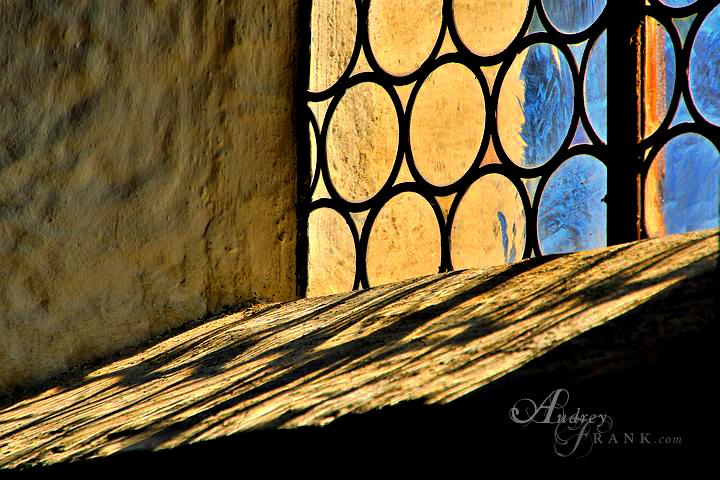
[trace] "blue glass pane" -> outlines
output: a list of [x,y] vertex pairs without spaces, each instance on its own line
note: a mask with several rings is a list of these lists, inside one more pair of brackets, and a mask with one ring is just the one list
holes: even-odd
[[606,142],[607,134],[607,35],[604,31],[593,46],[589,56],[588,65],[584,81],[585,104],[589,120],[592,127],[603,142]]
[[716,6],[704,20],[693,43],[690,57],[689,82],[692,99],[698,110],[706,120],[716,125],[720,125],[720,6]]
[[578,123],[578,126],[570,146],[573,146],[579,144],[590,144],[592,143],[587,133],[583,127],[582,123]]
[[569,45],[573,54],[573,55],[575,57],[576,65],[579,71],[582,60],[582,56],[587,45],[587,40],[579,44],[573,44]]
[[555,46],[543,43],[530,46],[522,68],[521,75],[525,88],[524,97],[522,104],[524,119],[520,135],[525,144],[523,159],[523,166],[535,166],[545,163],[557,152],[567,134],[573,114],[574,90],[571,71],[566,59]]
[[698,134],[689,133],[673,138],[660,152],[654,162],[665,162],[665,170],[662,182],[662,211],[665,227],[665,234],[681,233],[712,228],[720,226],[719,210],[720,206],[720,153],[708,139]]
[[538,32],[547,32],[541,21],[538,15],[537,10],[534,10],[530,25],[527,33],[530,34]]
[[693,22],[696,17],[696,14],[688,17],[680,18],[673,18],[672,21],[680,35],[681,40],[684,45],[689,29]]
[[560,31],[566,33],[574,33],[583,31],[593,24],[602,12],[608,0],[591,0],[579,1],[557,0],[543,0],[543,7],[551,23]]
[[682,7],[690,5],[696,2],[698,0],[660,0],[660,2],[666,5],[673,7]]
[[542,194],[540,201],[538,215],[538,231],[541,249],[544,254],[561,253],[598,248],[606,245],[606,204],[602,202],[607,190],[607,170],[604,164],[594,157],[587,155],[578,155],[567,160],[552,174]]
[[685,103],[684,97],[685,96],[681,95],[679,104],[674,117],[671,123],[671,127],[675,126],[681,123],[692,123],[693,121],[688,109]]

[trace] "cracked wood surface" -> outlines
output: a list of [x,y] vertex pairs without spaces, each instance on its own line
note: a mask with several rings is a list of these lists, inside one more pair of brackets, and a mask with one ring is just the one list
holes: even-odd
[[[3,399],[0,405],[0,469],[71,462],[125,452],[165,449],[223,437],[242,431],[324,425],[345,414],[363,412],[409,400],[443,404],[458,399],[512,372],[532,375],[563,370],[589,376],[633,363],[632,344],[661,345],[668,338],[705,330],[715,316],[713,291],[718,257],[718,230],[713,230],[632,243],[586,252],[526,260],[513,265],[428,276],[366,290],[292,302],[253,306],[237,313],[203,322],[126,355],[77,370],[30,392]],[[570,359],[550,353],[544,366],[522,371],[523,366],[561,345],[575,342],[583,353]],[[619,324],[614,341],[583,341],[583,331]]]

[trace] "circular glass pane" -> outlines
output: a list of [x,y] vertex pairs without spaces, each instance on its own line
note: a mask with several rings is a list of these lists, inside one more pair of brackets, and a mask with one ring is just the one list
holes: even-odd
[[556,47],[545,43],[535,44],[520,52],[511,65],[503,81],[498,101],[498,133],[503,149],[512,161],[521,166],[532,167],[542,165],[555,155],[567,135],[572,120],[574,95],[573,77],[567,59]]
[[309,125],[309,140],[310,154],[309,152],[310,162],[309,181],[311,184],[314,177],[317,166],[317,141],[314,130],[312,125]]
[[587,68],[585,74],[584,83],[585,107],[588,115],[588,119],[595,132],[603,142],[607,142],[607,35],[605,30],[598,38],[593,46],[589,56]]
[[458,34],[465,46],[475,54],[481,56],[489,56],[503,52],[517,36],[527,14],[528,0],[508,0],[501,2],[490,2],[483,0],[453,0],[453,15]]
[[694,40],[690,55],[689,74],[689,83],[692,99],[699,112],[707,121],[720,126],[720,5],[717,5],[704,20]]
[[669,141],[660,151],[654,160],[645,183],[646,228],[650,236],[659,236],[720,227],[720,153],[708,139],[696,133],[686,133],[678,136]]
[[412,109],[410,128],[410,142],[416,167],[422,176],[429,182],[435,185],[442,186],[451,184],[463,176],[474,161],[483,138],[485,119],[485,103],[482,89],[473,72],[463,65],[455,63],[449,63],[441,66],[432,72],[421,86]]
[[399,128],[397,114],[392,100],[387,92],[376,83],[364,82],[349,88],[338,104],[330,121],[327,136],[327,153],[328,167],[332,183],[341,196],[350,201],[360,202],[373,197],[387,181],[397,155]]
[[692,4],[696,2],[698,0],[658,0],[662,3],[669,6],[674,7],[684,7]]
[[455,214],[451,234],[451,252],[453,267],[457,269],[491,266],[519,261],[522,257],[525,248],[526,232],[525,214],[521,198],[515,186],[504,176],[497,174],[490,174],[480,178],[473,183],[462,198]]
[[579,1],[557,0],[542,0],[543,8],[549,20],[558,31],[565,33],[575,33],[583,31],[592,25],[600,15],[607,4],[607,0],[587,0]]
[[352,290],[355,276],[355,246],[349,226],[341,215],[334,210],[327,208],[320,208],[310,213],[308,221],[308,237],[309,241],[308,256],[308,277],[307,296],[316,296],[348,291]]
[[369,283],[372,286],[424,275],[437,273],[440,264],[441,252],[440,232],[437,220],[432,208],[424,198],[417,193],[405,192],[394,197],[383,206],[374,223],[368,241],[366,263]]
[[374,0],[370,3],[368,17],[368,33],[372,52],[379,66],[388,73],[398,76],[408,75],[418,69],[428,58],[437,42],[442,22],[442,0]]
[[357,14],[354,0],[335,0],[331,1],[317,1],[312,3],[311,20],[310,76],[309,89],[312,93],[323,91],[333,86],[346,70],[354,50],[357,26]]
[[606,204],[602,201],[607,191],[607,170],[604,164],[594,157],[587,155],[579,155],[567,159],[551,176],[543,191],[540,201],[538,215],[538,232],[541,249],[544,254],[565,253],[602,247],[607,244],[606,233],[607,211]]

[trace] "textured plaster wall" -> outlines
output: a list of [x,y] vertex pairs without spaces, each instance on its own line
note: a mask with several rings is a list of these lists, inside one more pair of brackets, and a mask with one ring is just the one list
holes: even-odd
[[294,83],[297,65],[297,1],[285,0],[42,1],[0,1],[0,393],[33,383],[76,365],[114,352],[186,322],[252,299],[286,300],[295,296],[296,180],[296,150],[294,124]]

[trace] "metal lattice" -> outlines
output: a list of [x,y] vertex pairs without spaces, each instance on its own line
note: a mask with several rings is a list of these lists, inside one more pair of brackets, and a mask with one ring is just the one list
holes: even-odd
[[[317,145],[317,164],[311,179],[307,165],[301,168],[299,203],[301,230],[306,229],[310,213],[321,208],[330,208],[342,216],[351,232],[356,252],[354,288],[369,288],[366,256],[370,233],[381,209],[392,199],[404,192],[413,192],[421,196],[432,208],[440,231],[440,272],[454,270],[451,254],[451,233],[457,210],[466,192],[476,181],[490,174],[499,174],[515,185],[525,213],[525,247],[517,259],[543,255],[538,231],[539,204],[551,176],[568,160],[579,155],[589,155],[603,163],[609,170],[608,184],[614,182],[613,171],[627,176],[640,175],[638,195],[644,195],[644,187],[650,166],[664,145],[682,133],[697,133],[719,145],[720,128],[703,117],[691,100],[685,102],[693,122],[674,125],[673,120],[682,98],[691,98],[687,72],[693,43],[702,22],[718,2],[700,0],[688,6],[672,8],[656,0],[639,8],[641,29],[646,15],[653,17],[670,35],[676,58],[676,76],[673,94],[664,119],[654,132],[636,141],[619,140],[615,146],[610,126],[610,142],[605,142],[590,118],[584,94],[584,82],[593,48],[610,29],[611,16],[618,13],[607,6],[582,31],[568,33],[557,28],[548,17],[545,1],[530,0],[524,20],[516,37],[503,51],[487,56],[478,55],[465,45],[456,25],[452,0],[443,3],[440,33],[429,56],[419,68],[404,76],[397,76],[383,70],[374,55],[368,30],[368,18],[371,1],[355,0],[358,29],[350,60],[344,72],[334,85],[321,92],[305,91],[303,105]],[[498,132],[497,112],[502,86],[511,66],[520,53],[538,45],[554,47],[571,73],[574,94],[569,125],[556,152],[538,165],[529,160],[519,164],[508,156]],[[472,164],[458,180],[448,185],[436,185],[425,179],[416,165],[410,134],[410,124],[418,95],[429,76],[443,66],[450,63],[462,65],[474,74],[482,92],[486,113],[482,139]],[[378,192],[369,199],[356,202],[343,198],[334,184],[329,169],[326,149],[329,124],[345,92],[366,81],[380,86],[392,100],[399,126],[398,147],[390,174]],[[695,15],[683,44],[672,18],[686,17]],[[323,121],[320,125],[307,102],[330,101]],[[623,169],[614,168],[619,161],[616,154],[623,148],[645,159],[635,164],[623,159]],[[608,99],[613,95],[613,76],[623,75],[612,71],[612,48],[608,48]],[[608,225],[613,224],[611,202],[626,202],[608,185]],[[330,197],[310,201],[321,177]],[[362,51],[372,71],[353,74]],[[395,87],[413,85],[405,108]],[[396,182],[403,162],[412,175],[412,182]],[[491,141],[500,163],[483,163]],[[447,34],[458,51],[451,53],[439,54]],[[497,66],[497,74],[491,88],[482,67]],[[455,195],[446,216],[436,198]],[[356,226],[352,215],[360,211],[367,214],[361,229]],[[645,114],[634,110],[630,104],[626,114],[631,124],[635,116]],[[574,45],[584,45],[582,55],[578,55]],[[609,122],[623,113],[610,113]],[[573,142],[581,132],[585,141]],[[648,234],[641,225],[641,236]]]

